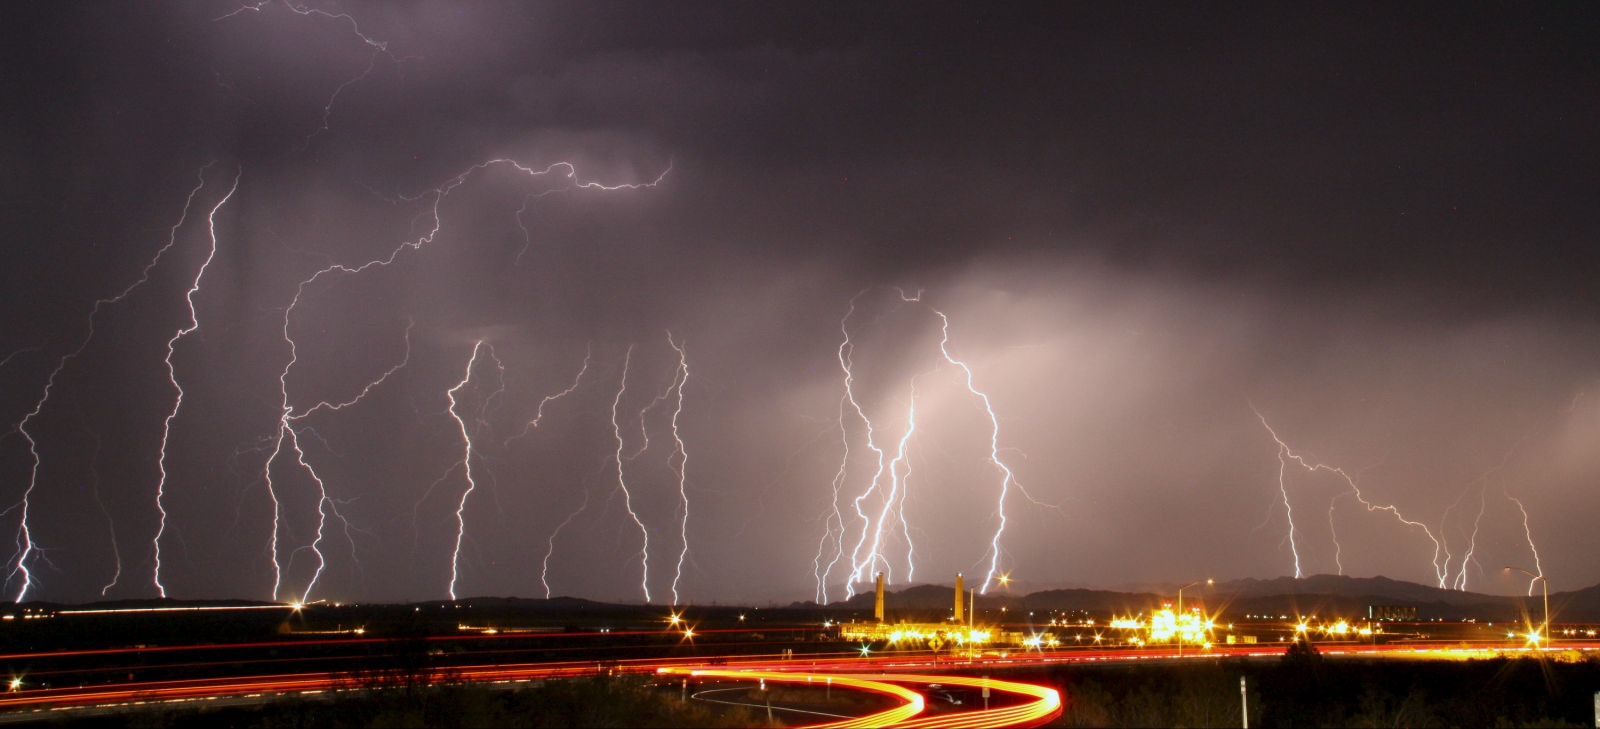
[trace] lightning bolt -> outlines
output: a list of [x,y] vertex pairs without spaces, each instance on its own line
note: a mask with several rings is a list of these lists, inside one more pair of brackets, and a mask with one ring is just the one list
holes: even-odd
[[[451,578],[448,591],[451,600],[457,599],[456,586],[459,576],[459,564],[460,552],[465,533],[464,511],[469,497],[476,488],[473,470],[474,447],[472,437],[463,418],[458,411],[457,393],[466,388],[470,382],[473,370],[481,350],[485,348],[485,342],[481,340],[475,344],[472,355],[467,364],[463,380],[447,392],[450,403],[449,414],[456,420],[463,443],[463,457],[462,461],[467,487],[462,494],[455,514],[458,525],[458,531],[452,556]],[[488,346],[489,356],[493,357],[493,348]]]
[[[875,571],[877,563],[882,562],[886,582],[892,581],[892,566],[889,560],[880,553],[885,528],[891,528],[889,517],[893,511],[903,520],[903,511],[895,512],[896,507],[904,498],[898,466],[905,458],[909,442],[915,430],[915,376],[910,381],[910,396],[908,400],[907,424],[899,441],[895,456],[887,463],[888,483],[880,512],[872,530],[872,544],[866,559],[853,563],[852,582],[864,580],[868,571]],[[908,578],[914,567],[910,566],[911,552],[908,540]],[[859,554],[860,546],[859,542],[855,553]],[[857,499],[858,508],[861,499]]]
[[282,531],[283,509],[272,474],[274,465],[287,447],[295,453],[294,462],[310,476],[320,492],[318,538],[307,549],[315,554],[319,566],[311,585],[315,584],[326,562],[318,546],[322,535],[322,526],[330,510],[349,529],[348,521],[338,514],[336,506],[328,497],[326,486],[305,458],[293,423],[316,406],[300,412],[291,400],[287,381],[299,359],[298,345],[293,338],[290,328],[295,313],[310,288],[328,279],[358,275],[368,270],[393,265],[405,250],[416,251],[435,240],[443,228],[442,204],[447,197],[476,173],[492,166],[509,166],[531,179],[557,174],[565,178],[567,185],[559,190],[595,190],[608,191],[649,188],[659,185],[672,168],[671,162],[652,182],[609,185],[579,179],[576,167],[569,162],[558,162],[540,169],[506,158],[495,158],[472,165],[440,186],[414,196],[403,196],[398,199],[408,202],[427,201],[431,227],[416,238],[401,241],[387,256],[352,265],[334,263],[317,271],[296,286],[294,295],[284,310],[282,336],[289,349],[289,357],[279,377],[282,398],[274,447],[263,467],[263,482],[273,506],[272,534],[268,546],[272,558],[273,582],[272,595],[275,600],[281,592],[284,568],[278,535]]
[[[40,398],[31,411],[22,418],[15,429],[27,443],[32,461],[27,485],[20,501],[0,513],[0,517],[15,510],[20,512],[15,541],[17,549],[6,563],[7,574],[5,582],[8,586],[19,575],[22,579],[22,585],[15,600],[21,602],[33,586],[32,574],[28,567],[28,559],[35,550],[28,518],[31,505],[31,496],[37,485],[41,459],[36,438],[28,429],[28,425],[42,413],[53,391],[57,379],[68,364],[83,353],[95,336],[95,320],[102,308],[123,301],[149,279],[150,274],[168,250],[176,244],[177,231],[185,225],[195,197],[205,185],[204,174],[215,162],[200,168],[196,186],[190,190],[178,220],[169,230],[169,239],[155,254],[142,270],[139,278],[114,296],[95,300],[87,318],[87,332],[76,348],[59,359],[47,379]],[[16,355],[34,348],[25,348],[7,356],[6,362]]]
[[561,392],[552,395],[546,396],[540,401],[533,419],[527,422],[519,433],[508,438],[502,443],[502,448],[511,441],[526,436],[533,429],[538,427],[539,422],[542,418],[544,408],[548,403],[566,396],[578,389],[587,370],[592,356],[592,342],[586,349],[586,355],[578,372],[570,386]]
[[[840,327],[843,339],[838,350],[838,357],[844,376],[844,397],[866,428],[866,446],[877,456],[877,470],[868,489],[852,502],[856,516],[862,523],[861,539],[851,557],[852,565],[851,577],[846,580],[847,599],[855,594],[853,587],[861,568],[857,555],[872,522],[860,505],[878,486],[884,467],[884,451],[875,444],[876,429],[855,396],[854,390],[853,359],[854,345],[851,339],[848,323],[856,308],[856,301],[867,291],[862,291],[851,299],[849,309],[841,321]],[[849,454],[848,447],[835,480],[836,492],[834,507],[838,513],[837,486],[845,477]],[[843,559],[842,539],[846,528],[841,517],[840,526],[840,548],[826,574],[831,573],[833,566]],[[841,416],[841,430],[846,429]]]
[[115,522],[109,510],[103,502],[100,491],[101,482],[98,467],[98,459],[103,447],[103,441],[97,432],[88,429],[86,424],[85,429],[94,437],[95,447],[90,460],[90,470],[92,477],[92,495],[106,522],[112,545],[115,569],[112,580],[102,588],[101,595],[106,596],[107,592],[119,582],[123,568],[120,552],[120,548],[115,529]]
[[[316,135],[329,130],[329,123],[335,102],[346,88],[367,78],[375,69],[379,56],[387,56],[397,64],[405,59],[397,58],[387,51],[388,42],[376,40],[362,32],[354,17],[345,13],[330,13],[319,9],[297,6],[286,0],[282,4],[293,13],[305,17],[317,16],[328,19],[346,21],[355,35],[371,50],[367,66],[360,74],[341,83],[333,91],[324,105],[320,126],[305,137],[301,149],[305,149]],[[272,4],[270,0],[245,5],[212,21],[216,22],[227,19],[248,11],[257,12]]]
[[618,391],[613,403],[612,412],[612,423],[617,446],[615,453],[615,464],[617,472],[618,486],[624,496],[624,506],[633,522],[639,527],[643,542],[640,554],[642,559],[642,571],[641,588],[647,603],[652,602],[648,584],[649,538],[648,531],[632,507],[631,494],[627,486],[624,475],[623,456],[624,442],[617,417],[621,399],[625,393],[627,376],[631,361],[632,345],[627,352]]
[[[842,551],[845,523],[839,504],[842,485],[846,476],[846,467],[850,454],[849,433],[845,426],[845,405],[848,400],[848,394],[840,398],[838,413],[839,432],[844,455],[832,483],[831,513],[825,516],[824,532],[818,543],[818,550],[814,560],[814,575],[816,582],[815,596],[818,604],[824,605],[828,604],[827,593],[828,578]],[[822,558],[830,542],[832,542],[835,557],[826,570],[822,567]],[[833,531],[836,523],[839,531]]]
[[[683,389],[689,378],[689,371],[684,344],[675,343],[669,330],[667,336],[669,345],[678,353],[679,361],[674,383],[677,394],[676,406],[671,419],[671,429],[675,443],[675,453],[679,461],[676,468],[680,498],[681,517],[680,522],[680,536],[682,544],[671,589],[673,596],[673,606],[680,604],[678,586],[682,576],[683,566],[689,551],[689,541],[687,535],[687,526],[690,506],[686,488],[686,469],[688,458],[685,445],[679,430],[679,418],[682,412],[684,403],[684,394]],[[673,456],[669,455],[669,465]]]
[[[1292,460],[1310,472],[1323,471],[1339,475],[1350,486],[1346,493],[1352,496],[1369,511],[1387,511],[1404,525],[1421,529],[1435,546],[1432,562],[1438,587],[1445,588],[1448,582],[1447,566],[1449,557],[1445,546],[1425,523],[1406,519],[1394,505],[1377,505],[1365,499],[1359,487],[1359,473],[1355,478],[1340,468],[1331,467],[1320,463],[1310,463],[1302,456],[1294,452],[1274,431],[1261,413],[1251,407],[1278,446],[1278,457],[1280,461],[1280,490],[1286,510],[1290,509],[1286,481],[1287,464]],[[1294,548],[1296,579],[1303,576],[1298,551]],[[1295,545],[1295,527],[1290,510],[1289,517],[1291,548]],[[1441,554],[1445,555],[1446,563],[1441,565],[1440,560]]]
[[1480,489],[1479,497],[1480,509],[1473,525],[1473,529],[1469,538],[1469,546],[1461,565],[1459,574],[1454,587],[1462,591],[1467,591],[1467,566],[1475,562],[1474,557],[1476,541],[1481,525],[1481,520],[1486,510],[1486,493],[1487,483],[1485,482]]
[[1489,477],[1497,471],[1503,470],[1518,448],[1528,439],[1525,435],[1510,447],[1499,464],[1483,473],[1468,486],[1446,512],[1445,519],[1466,494],[1471,492],[1471,485],[1478,485],[1480,509],[1473,523],[1473,529],[1468,538],[1469,545],[1461,563],[1458,574],[1452,582],[1452,587],[1465,591],[1467,586],[1467,567],[1475,562],[1476,539],[1480,530],[1481,520],[1486,510],[1486,493],[1489,482]]
[[1349,492],[1341,492],[1333,497],[1329,502],[1328,519],[1330,531],[1335,548],[1335,560],[1338,571],[1338,575],[1343,576],[1342,556],[1342,546],[1337,537],[1335,522],[1333,517],[1336,504],[1339,499],[1348,495]]
[[1531,535],[1531,527],[1529,523],[1529,515],[1521,500],[1506,493],[1505,497],[1517,505],[1521,514],[1526,538],[1534,558],[1537,575],[1530,580],[1527,594],[1531,597],[1533,593],[1533,586],[1544,576],[1538,552]]
[[945,360],[959,367],[965,375],[964,382],[969,392],[981,400],[991,425],[989,462],[997,468],[1002,474],[996,512],[999,518],[999,523],[991,540],[989,569],[980,592],[985,595],[998,570],[1001,553],[1000,540],[1007,524],[1007,518],[1004,508],[1010,488],[1014,486],[1030,502],[1060,511],[1060,507],[1035,500],[1016,479],[1013,471],[999,458],[999,424],[989,396],[975,387],[973,383],[974,376],[970,367],[965,363],[952,357],[948,350],[949,334],[949,318],[942,312],[931,308],[940,317],[942,324],[942,336],[940,350]]
[[546,593],[546,599],[550,599],[552,595],[548,579],[549,562],[554,551],[556,538],[567,525],[587,508],[590,496],[589,488],[585,488],[583,501],[579,508],[570,514],[549,536],[547,552],[542,562],[541,581]]
[[160,514],[159,527],[152,541],[154,559],[153,582],[161,598],[167,597],[165,586],[161,583],[161,539],[166,529],[168,514],[164,507],[165,488],[167,481],[166,461],[171,431],[171,425],[181,409],[184,391],[178,382],[172,358],[179,340],[199,329],[198,317],[194,302],[194,295],[199,291],[204,274],[215,256],[218,246],[214,217],[217,211],[232,197],[238,186],[241,170],[229,191],[212,209],[207,217],[210,246],[207,257],[199,269],[185,296],[189,314],[189,323],[178,330],[168,342],[165,360],[170,382],[176,392],[173,408],[164,421],[158,464],[160,475],[157,488],[156,505]]
[[[832,513],[825,516],[825,526],[813,564],[818,598],[825,602],[828,577],[843,555],[842,540],[855,521],[862,523],[860,535],[850,555],[850,576],[846,584],[847,597],[854,595],[853,584],[882,564],[888,580],[891,562],[882,554],[886,533],[897,525],[905,541],[908,580],[914,575],[915,546],[905,512],[911,469],[909,447],[916,430],[916,380],[929,372],[910,377],[906,422],[892,458],[877,443],[878,428],[867,415],[855,394],[853,366],[854,345],[849,325],[863,291],[851,300],[849,309],[840,324],[842,340],[837,354],[844,377],[844,393],[839,404],[839,425],[844,454],[833,481]],[[963,387],[983,408],[989,422],[988,455],[986,459],[1000,477],[995,514],[998,522],[983,556],[988,562],[988,572],[981,590],[985,593],[1000,571],[1002,538],[1010,520],[1006,508],[1013,490],[1032,503],[1061,511],[1058,507],[1035,500],[1017,480],[1014,472],[1000,455],[1000,428],[991,398],[976,386],[974,373],[968,363],[954,357],[950,350],[949,318],[944,312],[922,303],[920,291],[913,297],[900,290],[901,303],[918,303],[939,317],[941,325],[940,361],[960,370]],[[866,446],[877,455],[878,466],[868,487],[853,499],[854,518],[846,519],[839,506],[840,494],[848,476],[850,452],[848,410],[866,425]],[[876,518],[868,515],[862,505],[879,492],[882,500]],[[822,562],[830,541],[838,545],[833,559],[824,570]]]

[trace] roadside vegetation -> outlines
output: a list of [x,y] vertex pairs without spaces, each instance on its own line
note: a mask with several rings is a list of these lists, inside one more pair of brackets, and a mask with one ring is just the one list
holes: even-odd
[[257,729],[298,729],[362,727],[620,727],[768,727],[766,716],[737,706],[716,706],[680,699],[679,693],[652,687],[645,676],[600,677],[552,681],[514,690],[473,684],[438,686],[405,685],[337,692],[327,699],[289,698],[255,707],[145,711],[70,719],[53,724],[74,727],[125,727],[175,729],[230,727]]
[[1507,658],[1456,661],[1438,660],[1371,660],[1327,658],[1303,650],[1272,663],[1228,659],[1180,665],[1065,667],[1031,678],[1061,686],[1067,708],[1054,725],[1077,727],[1241,727],[1240,675],[1246,677],[1251,727],[1565,727],[1594,726],[1594,693],[1600,690],[1600,660],[1568,654],[1543,659]]

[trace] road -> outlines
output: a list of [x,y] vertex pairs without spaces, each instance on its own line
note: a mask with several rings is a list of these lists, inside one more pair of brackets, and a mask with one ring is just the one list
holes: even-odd
[[[1061,698],[1053,688],[959,674],[1080,663],[1205,660],[1219,657],[1276,658],[1284,654],[1282,643],[1187,648],[1182,655],[1172,648],[1094,648],[1035,651],[972,658],[916,652],[810,654],[794,658],[781,655],[690,656],[597,662],[581,661],[461,665],[412,679],[501,685],[510,688],[529,681],[612,673],[652,673],[660,675],[818,685],[825,682],[843,690],[868,691],[896,699],[896,707],[875,714],[819,724],[828,727],[862,726],[959,727],[1037,726],[1061,712]],[[33,721],[66,713],[121,711],[143,706],[234,705],[261,703],[292,695],[304,696],[363,689],[349,673],[322,671],[121,683],[14,691],[0,696],[0,722]],[[1395,659],[1463,659],[1538,653],[1536,649],[1456,642],[1415,642],[1383,645],[1344,643],[1320,646],[1323,655],[1377,657]],[[984,689],[1011,697],[993,709],[929,713],[926,687],[931,684]],[[1600,651],[1600,642],[1572,642],[1551,650],[1585,652]]]

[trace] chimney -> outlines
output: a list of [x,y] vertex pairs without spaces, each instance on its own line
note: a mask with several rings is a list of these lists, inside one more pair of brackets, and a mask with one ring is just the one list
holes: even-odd
[[878,573],[876,579],[875,612],[875,617],[878,622],[883,623],[885,618],[884,601],[884,573]]
[[964,622],[964,579],[962,574],[958,573],[955,580],[954,601],[954,619],[957,624]]

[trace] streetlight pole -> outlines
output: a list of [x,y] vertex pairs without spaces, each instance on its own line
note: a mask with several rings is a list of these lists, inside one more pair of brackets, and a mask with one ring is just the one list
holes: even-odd
[[975,659],[975,642],[973,638],[973,634],[975,615],[975,598],[978,587],[974,586],[971,590],[971,597],[967,614],[969,621],[967,640],[969,651],[969,664],[973,663]]
[[[1196,581],[1177,589],[1177,610],[1175,618],[1175,628],[1177,629],[1178,649],[1178,654],[1181,658],[1183,647],[1183,636],[1181,628],[1181,619],[1183,615],[1182,594],[1183,590],[1201,583]],[[1213,583],[1213,580],[1209,579],[1204,581],[1209,585]]]
[[1550,631],[1548,603],[1548,580],[1542,575],[1537,575],[1524,569],[1513,567],[1506,567],[1505,569],[1521,572],[1542,583],[1543,593],[1543,606],[1544,616],[1540,634],[1543,647],[1547,647],[1554,639]]

